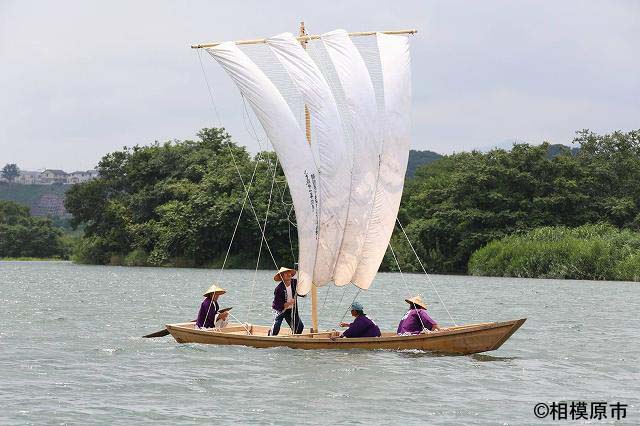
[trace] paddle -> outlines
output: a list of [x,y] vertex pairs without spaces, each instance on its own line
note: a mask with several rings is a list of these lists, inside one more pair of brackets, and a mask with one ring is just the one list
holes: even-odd
[[168,330],[166,329],[165,329],[158,331],[141,337],[145,338],[149,338],[162,337],[170,334]]

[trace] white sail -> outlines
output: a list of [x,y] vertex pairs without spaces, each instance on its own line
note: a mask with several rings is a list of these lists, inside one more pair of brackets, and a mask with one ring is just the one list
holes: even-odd
[[277,154],[288,182],[296,214],[299,246],[298,293],[305,294],[311,289],[316,253],[318,226],[318,195],[317,186],[318,172],[314,163],[311,150],[306,140],[305,133],[279,91],[254,62],[250,59],[231,41],[207,49],[233,80],[250,105],[272,143]]
[[379,167],[380,141],[379,123],[374,88],[367,68],[358,50],[343,29],[321,35],[321,39],[326,49],[337,74],[345,100],[347,117],[343,117],[353,144],[353,166],[351,170],[351,188],[348,214],[334,275],[335,285],[344,285],[351,282],[357,267],[361,251],[364,245],[369,218],[373,205]]
[[296,87],[300,92],[309,111],[311,123],[311,149],[315,156],[319,174],[319,227],[316,260],[313,276],[314,284],[320,286],[332,281],[335,267],[346,223],[350,194],[351,168],[351,157],[348,153],[336,102],[329,86],[317,65],[290,32],[267,39],[267,43],[289,75]]
[[375,193],[375,202],[370,218],[364,245],[353,281],[359,287],[365,289],[369,287],[377,272],[392,234],[401,199],[410,146],[411,84],[410,59],[408,37],[399,35],[388,35],[377,33],[377,40],[381,63],[384,94],[383,143],[379,176]]

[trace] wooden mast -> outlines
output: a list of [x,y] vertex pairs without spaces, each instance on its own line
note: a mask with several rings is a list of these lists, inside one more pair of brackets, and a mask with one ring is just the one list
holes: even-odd
[[[317,286],[312,282],[311,295],[311,313],[312,323],[311,332],[314,333],[319,331],[318,325],[317,308]],[[305,119],[305,130],[307,142],[311,145],[311,130],[310,113],[306,103],[304,107]],[[304,22],[300,22],[299,38],[301,45],[305,50],[307,46],[308,38],[306,38],[306,34]]]

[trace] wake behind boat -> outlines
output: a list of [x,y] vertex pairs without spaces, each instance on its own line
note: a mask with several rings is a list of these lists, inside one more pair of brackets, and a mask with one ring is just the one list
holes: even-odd
[[[396,257],[390,242],[396,222],[414,253],[414,248],[397,216],[401,199],[410,146],[411,84],[409,38],[416,30],[350,33],[340,29],[320,35],[307,35],[302,24],[299,37],[286,33],[263,39],[201,44],[191,47],[206,50],[227,73],[251,108],[272,145],[285,175],[295,212],[298,243],[297,295],[311,295],[311,330],[305,330],[298,324],[295,335],[285,331],[278,335],[269,335],[270,327],[238,322],[215,328],[201,328],[192,322],[166,325],[166,330],[180,343],[240,345],[264,348],[284,346],[296,349],[411,349],[458,354],[468,354],[498,349],[526,320],[457,325],[446,309],[454,326],[427,332],[425,326],[409,336],[384,331],[379,337],[340,337],[336,330],[319,331],[317,312],[317,288],[329,284],[338,286],[355,285],[359,290],[367,290],[374,280],[387,249]],[[254,177],[246,184],[237,170],[245,192],[245,198],[262,234],[256,264],[257,270],[263,247],[267,249],[277,271],[281,265],[269,248],[267,228],[269,204],[261,222],[248,193]],[[203,302],[202,315],[205,321],[211,305],[217,313],[216,300]],[[257,46],[261,53],[253,58],[243,49],[245,45]],[[426,275],[426,270],[416,253],[417,260]],[[354,39],[365,40],[356,45]]]

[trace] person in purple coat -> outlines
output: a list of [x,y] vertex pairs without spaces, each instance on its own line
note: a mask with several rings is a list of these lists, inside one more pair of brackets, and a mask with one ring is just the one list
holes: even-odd
[[408,311],[403,317],[398,325],[397,334],[401,335],[414,334],[419,334],[427,330],[432,331],[436,331],[440,329],[438,325],[427,313],[426,308],[427,306],[420,296],[416,296],[405,300],[410,306]]
[[379,327],[370,319],[366,316],[362,303],[355,301],[350,305],[352,317],[356,317],[352,323],[341,322],[340,327],[348,327],[339,337],[349,338],[364,337],[380,337],[381,333]]
[[196,319],[196,325],[200,328],[213,328],[218,320],[222,321],[226,320],[229,313],[227,312],[218,314],[219,309],[218,298],[226,292],[225,289],[213,284],[203,295],[205,298],[201,304],[198,315]]
[[274,322],[268,333],[271,337],[279,334],[280,329],[283,319],[287,322],[294,334],[301,334],[305,328],[299,316],[296,302],[297,298],[297,281],[292,277],[296,274],[296,270],[288,268],[282,267],[278,271],[274,276],[274,281],[279,282],[274,291],[274,297],[272,307],[275,312]]

